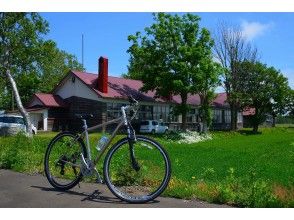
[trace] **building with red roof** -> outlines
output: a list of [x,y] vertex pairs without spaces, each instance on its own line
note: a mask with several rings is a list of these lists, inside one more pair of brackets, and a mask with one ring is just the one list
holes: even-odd
[[[104,122],[120,115],[120,107],[124,104],[128,104],[128,96],[132,96],[140,102],[140,109],[138,113],[138,120],[160,120],[169,125],[170,129],[176,129],[180,127],[181,120],[181,116],[174,116],[172,113],[173,106],[181,103],[181,99],[178,95],[172,96],[168,99],[159,98],[155,98],[155,91],[149,91],[145,93],[139,90],[143,85],[142,81],[122,78],[112,76],[108,76],[108,59],[104,57],[100,57],[98,74],[74,71],[70,71],[60,82],[54,89],[51,94],[37,93],[33,96],[26,108],[30,113],[33,124],[40,129],[46,130],[74,129],[82,126],[79,120],[75,119],[75,114],[88,113],[93,114],[93,119],[89,120],[89,126]],[[228,129],[230,126],[230,114],[229,105],[226,101],[227,98],[226,93],[218,93],[212,104],[213,110],[213,129]],[[198,110],[200,103],[199,94],[188,95],[187,103],[191,106],[191,110],[187,117],[187,124],[190,129],[195,129],[199,120]],[[242,124],[241,113],[239,123]]]

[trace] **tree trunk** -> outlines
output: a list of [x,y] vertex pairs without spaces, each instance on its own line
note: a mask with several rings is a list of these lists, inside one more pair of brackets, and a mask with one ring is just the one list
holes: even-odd
[[235,128],[234,118],[236,117],[234,117],[235,111],[235,107],[233,103],[230,103],[231,118],[231,124],[230,122],[231,126],[231,130],[233,131],[237,130]]
[[14,111],[14,98],[13,89],[11,92],[11,110]]
[[204,118],[203,123],[202,133],[206,134],[208,131],[208,124],[206,118],[205,120]]
[[187,103],[186,105],[187,101],[187,94],[183,94],[182,96],[181,94],[182,104],[181,102],[182,108],[181,107],[182,111],[181,109],[182,116],[182,130],[185,132],[187,128],[187,105],[186,107]]
[[272,123],[272,127],[276,127],[276,116],[274,115],[272,115],[273,119]]
[[182,130],[185,132],[187,128],[187,122],[186,124],[187,120],[187,111],[183,111],[182,114]]
[[238,109],[235,103],[231,102],[230,104],[231,118],[231,129],[232,131],[236,131],[237,129],[237,117],[238,117],[237,113],[237,109]]
[[253,132],[255,135],[258,131],[258,125],[259,124],[255,123],[253,125]]
[[29,136],[33,135],[32,134],[32,125],[28,114],[24,107],[23,107],[19,94],[15,81],[10,73],[10,70],[8,69],[6,69],[6,75],[9,80],[11,85],[18,109],[23,117],[25,122],[26,128],[26,130]]
[[233,125],[234,131],[238,130],[237,122],[238,116],[238,110],[236,109],[239,109],[235,106],[234,112],[234,116]]
[[260,123],[260,114],[259,116],[260,112],[259,110],[256,106],[255,109],[255,113],[252,117],[252,124],[253,130],[251,131],[254,131],[252,132],[256,134],[258,130],[258,127]]

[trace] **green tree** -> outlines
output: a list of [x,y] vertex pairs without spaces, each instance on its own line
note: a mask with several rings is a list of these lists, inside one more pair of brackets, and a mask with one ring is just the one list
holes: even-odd
[[7,97],[8,97],[7,94],[6,85],[4,77],[2,78],[0,78],[0,111],[6,109]]
[[16,77],[21,73],[26,72],[30,72],[36,68],[36,62],[35,55],[43,41],[40,35],[48,33],[48,24],[38,13],[0,13],[0,64],[1,62],[0,72],[1,76],[6,78],[10,83],[16,102],[16,104],[21,114],[24,118],[28,133],[31,134],[31,123],[27,112],[23,106],[15,80]]
[[289,91],[286,103],[286,115],[287,113],[290,117],[294,118],[294,90],[293,89],[289,90]]
[[290,89],[289,87],[287,78],[283,76],[281,72],[277,70],[273,67],[268,67],[264,64],[257,62],[253,63],[253,62],[246,61],[239,64],[240,66],[239,71],[245,71],[241,74],[242,86],[240,87],[241,97],[240,99],[242,108],[254,108],[256,113],[249,118],[253,127],[253,132],[258,132],[258,126],[265,121],[267,113],[276,117],[276,115],[284,110],[286,106],[286,101]]
[[[210,102],[213,96],[207,95],[218,82],[210,79],[218,78],[215,64],[212,60],[211,50],[213,42],[207,29],[199,27],[200,17],[190,14],[186,14],[182,16],[162,13],[157,14],[153,14],[154,18],[154,22],[150,27],[146,27],[144,36],[139,31],[135,35],[131,35],[127,38],[132,44],[128,50],[130,56],[128,72],[124,77],[143,80],[143,86],[141,90],[146,92],[151,90],[156,92],[156,97],[163,97],[167,98],[173,95],[179,95],[181,98],[181,103],[175,107],[175,113],[182,113],[182,129],[186,130],[186,116],[189,109],[187,102],[188,96],[202,91],[201,99],[208,99],[200,101],[203,103]],[[211,72],[206,72],[203,70],[211,70]],[[210,117],[203,116],[205,119]],[[207,112],[203,111],[204,115]]]
[[208,128],[211,124],[212,120],[212,114],[211,105],[216,96],[214,92],[217,85],[219,85],[220,80],[219,79],[220,74],[222,71],[222,69],[219,64],[213,62],[212,57],[208,56],[207,57],[206,59],[202,59],[200,64],[199,67],[199,72],[194,76],[196,77],[194,87],[195,85],[195,89],[200,97],[200,102],[199,115],[203,124],[203,132],[206,133]]
[[272,100],[271,104],[271,114],[273,118],[272,128],[273,126],[274,128],[276,124],[276,120],[277,116],[282,115],[290,115],[291,113],[291,107],[293,112],[293,91],[288,85],[288,81],[287,84],[285,83],[283,77],[277,77],[277,81],[276,83],[280,85],[277,87],[275,100]]
[[38,60],[38,70],[37,75],[39,76],[39,80],[38,91],[41,92],[51,92],[52,90],[68,72],[69,70],[73,70],[84,71],[83,65],[78,62],[76,57],[64,51],[57,48],[56,43],[50,40],[44,43],[40,49],[40,52]]
[[[23,72],[16,76],[15,75],[15,80],[18,87],[18,89],[22,103],[25,105],[28,103],[34,93],[38,92],[38,90],[41,80],[40,82],[40,78],[36,73],[32,72]],[[14,100],[12,99],[7,100],[9,101],[9,106],[14,104]]]
[[227,100],[230,105],[231,115],[231,130],[237,130],[237,114],[240,109],[240,87],[242,83],[241,76],[240,74],[244,72],[239,70],[241,68],[238,64],[244,61],[256,62],[257,58],[257,49],[253,47],[251,43],[246,40],[240,27],[227,24],[228,23],[220,22],[214,35],[215,44],[214,49],[216,59],[220,62],[223,68],[223,86],[227,94]]
[[[31,56],[31,60],[33,60],[33,64],[27,69],[22,68],[13,73],[13,76],[17,86],[22,103],[27,104],[31,98],[34,93],[39,92],[51,92],[56,85],[57,85],[67,72],[71,69],[82,71],[85,70],[79,62],[78,62],[76,57],[62,50],[58,49],[56,43],[51,40],[43,41],[40,37],[38,44],[34,46],[34,52]],[[13,94],[11,86],[7,82],[7,78],[3,77],[0,80],[0,85],[4,89],[1,89],[0,94],[0,108],[5,109],[12,109],[13,111],[14,105]]]

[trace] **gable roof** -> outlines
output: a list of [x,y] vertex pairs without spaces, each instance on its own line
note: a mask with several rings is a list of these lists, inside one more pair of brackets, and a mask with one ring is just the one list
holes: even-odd
[[[108,76],[108,93],[103,93],[98,90],[98,76],[97,74],[75,71],[70,72],[78,78],[92,90],[100,97],[104,98],[123,99],[128,99],[128,96],[132,95],[136,99],[140,101],[153,102],[168,102],[180,104],[181,102],[181,98],[179,95],[173,96],[169,102],[161,98],[154,98],[155,94],[155,91],[148,91],[147,93],[139,92],[143,85],[142,81],[138,80],[127,79],[113,76]],[[226,101],[227,97],[226,93],[219,93],[213,103],[214,106],[228,106],[228,103]],[[188,95],[187,103],[191,105],[200,105],[200,99],[199,95],[195,94],[196,95]]]
[[33,98],[28,107],[34,107],[30,105],[33,103],[34,98],[36,98],[42,103],[44,107],[60,107],[64,108],[68,106],[67,105],[59,95],[48,94],[44,93],[35,93]]

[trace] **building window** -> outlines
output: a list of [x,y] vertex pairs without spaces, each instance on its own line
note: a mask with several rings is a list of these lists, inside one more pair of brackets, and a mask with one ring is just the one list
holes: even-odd
[[178,122],[178,116],[174,115],[175,114],[170,114],[170,119],[169,117],[170,120],[168,121],[173,122]]
[[213,122],[216,123],[222,123],[222,110],[216,109],[214,109],[213,112]]
[[231,123],[231,111],[230,110],[226,110],[225,109],[224,114],[225,123]]
[[238,112],[237,124],[238,123],[243,123],[243,117],[241,112]]
[[199,109],[193,108],[188,112],[187,117],[187,123],[195,123],[197,122],[198,110]]
[[169,118],[170,110],[169,106],[153,106],[153,119],[156,120],[161,120],[165,122],[167,122]]
[[139,120],[151,120],[152,118],[152,106],[150,105],[140,105],[140,106],[139,110],[137,114],[139,118]]
[[126,104],[120,103],[107,103],[107,120],[111,120],[117,118],[121,116],[121,107]]

